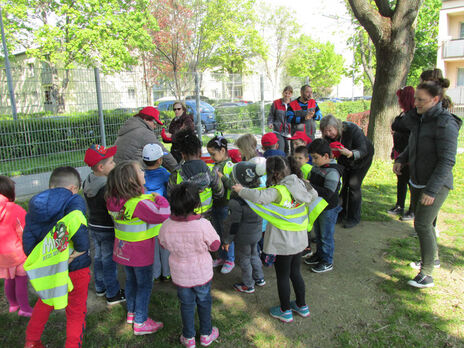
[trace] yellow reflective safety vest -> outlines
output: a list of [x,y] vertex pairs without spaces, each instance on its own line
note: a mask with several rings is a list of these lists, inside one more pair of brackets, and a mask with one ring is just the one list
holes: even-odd
[[[279,229],[289,231],[294,231],[311,230],[313,223],[317,217],[324,209],[327,205],[326,201],[319,196],[311,205],[310,208],[305,204],[295,204],[291,195],[287,188],[283,185],[276,185],[272,187],[278,190],[281,196],[281,201],[278,203],[272,203],[264,205],[245,200],[253,211]],[[257,188],[261,190],[265,188]]]
[[131,242],[136,242],[149,239],[158,235],[162,224],[152,224],[145,222],[138,218],[132,216],[138,203],[143,200],[150,200],[154,201],[154,196],[150,194],[143,194],[141,195],[127,200],[122,211],[120,212],[113,212],[109,211],[110,215],[113,217],[114,223],[115,236],[120,240]]
[[[198,215],[204,214],[205,213],[211,209],[213,204],[212,195],[212,190],[209,186],[202,191],[200,192],[199,193],[201,203],[200,207],[194,209],[194,212]],[[178,184],[182,183],[183,179],[180,173],[180,169],[177,172],[177,178],[176,183]],[[208,167],[211,171],[212,169],[213,165],[209,165]]]
[[[227,161],[224,165],[222,171],[223,175],[229,179],[231,176],[233,170],[234,164],[233,162],[229,161]],[[228,200],[230,200],[231,192],[231,190],[224,187],[226,198]],[[215,166],[215,164],[209,163],[206,165],[212,170],[214,170]]]
[[307,163],[300,168],[303,175],[303,177],[305,180],[309,180],[310,174],[311,168],[312,170],[312,165],[311,165]]
[[52,306],[56,309],[62,309],[66,307],[68,302],[68,292],[73,291],[73,285],[68,274],[68,262],[70,254],[73,252],[73,244],[71,239],[78,230],[82,224],[87,226],[87,222],[83,213],[79,210],[75,210],[61,218],[52,229],[39,244],[37,244],[25,262],[24,267],[30,280],[31,284],[45,304]]

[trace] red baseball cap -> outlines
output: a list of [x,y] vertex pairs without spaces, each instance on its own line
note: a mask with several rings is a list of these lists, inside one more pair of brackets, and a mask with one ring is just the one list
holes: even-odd
[[96,144],[92,144],[86,151],[85,154],[84,161],[88,166],[92,167],[101,161],[101,160],[114,156],[117,150],[117,147],[115,146],[109,148],[105,148],[104,146]]
[[263,135],[261,141],[262,146],[270,146],[275,145],[278,141],[278,139],[275,133],[271,132]]
[[163,122],[160,120],[159,115],[159,111],[155,108],[151,106],[148,106],[139,111],[139,115],[140,114],[147,116],[153,117],[158,124],[163,125]]
[[311,143],[312,141],[313,140],[309,137],[308,137],[306,133],[302,131],[296,131],[293,136],[288,139],[293,140],[299,139],[304,141],[307,145]]

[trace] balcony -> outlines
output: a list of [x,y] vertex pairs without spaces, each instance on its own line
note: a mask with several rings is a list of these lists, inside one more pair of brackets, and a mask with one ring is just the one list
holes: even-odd
[[457,40],[445,41],[443,43],[443,59],[452,58],[458,58],[463,57],[464,59],[464,39],[455,39]]

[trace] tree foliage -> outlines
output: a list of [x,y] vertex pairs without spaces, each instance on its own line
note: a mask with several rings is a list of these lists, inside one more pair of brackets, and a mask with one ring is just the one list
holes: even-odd
[[307,35],[303,34],[298,37],[291,40],[292,49],[289,57],[285,65],[287,73],[290,76],[301,78],[302,83],[308,77],[315,93],[319,95],[325,95],[329,94],[332,87],[340,82],[341,78],[345,71],[343,66],[344,62],[343,57],[335,52],[334,46],[331,42],[322,43],[312,39]]

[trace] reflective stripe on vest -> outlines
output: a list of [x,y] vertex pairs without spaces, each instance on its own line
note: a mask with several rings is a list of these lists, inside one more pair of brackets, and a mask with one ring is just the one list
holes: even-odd
[[[68,274],[68,264],[69,256],[72,251],[72,243],[71,239],[78,230],[81,225],[87,225],[86,219],[82,212],[78,210],[74,210],[59,220],[53,228],[44,238],[41,242],[36,245],[24,264],[24,268],[28,274],[31,284],[45,304],[52,306],[56,309],[61,309],[67,307],[68,292],[73,290],[73,285]],[[67,232],[67,244],[65,238]]]
[[136,242],[146,240],[154,237],[158,235],[162,224],[149,224],[136,217],[132,217],[138,203],[143,200],[154,200],[154,196],[150,194],[143,194],[139,196],[129,199],[124,205],[123,211],[119,213],[111,212],[110,213],[114,220],[114,224],[115,236],[120,240],[131,242]]
[[[234,163],[230,161],[227,161],[223,167],[222,173],[226,178],[230,179],[233,170],[234,164]],[[226,188],[224,185],[224,188],[226,192],[226,199],[229,200],[230,200],[231,192],[231,190]],[[213,168],[214,170],[214,167]]]
[[305,180],[309,180],[309,175],[312,168],[312,166],[310,164],[306,163],[301,167],[301,171]]
[[321,197],[317,197],[308,207],[309,213],[308,218],[309,216],[308,227],[307,231],[311,231],[313,226],[314,222],[317,218],[324,210],[327,206],[328,204],[326,200]]
[[[287,188],[283,185],[271,186],[280,192],[281,198],[280,203],[272,203],[264,205],[259,204],[245,200],[252,210],[264,219],[268,221],[278,229],[290,231],[298,231],[307,230],[308,222],[308,207],[304,204],[299,204],[293,207],[292,197]],[[257,189],[263,189],[262,187]]]
[[[212,208],[213,202],[212,195],[212,191],[210,187],[206,187],[203,191],[199,192],[200,199],[201,203],[200,207],[194,209],[194,212],[198,215],[200,215],[208,211]],[[183,179],[181,175],[179,169],[177,172],[177,178],[176,183],[179,184],[183,182]],[[212,170],[212,166],[207,166],[209,167],[211,171]]]

